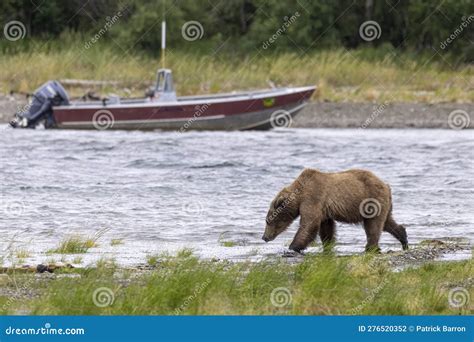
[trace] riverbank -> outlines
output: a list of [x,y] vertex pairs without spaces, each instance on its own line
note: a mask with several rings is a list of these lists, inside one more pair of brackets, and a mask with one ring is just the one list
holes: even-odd
[[366,103],[344,102],[312,102],[294,119],[292,127],[299,128],[438,128],[455,129],[474,128],[474,103],[440,103],[436,104],[426,103]]
[[[290,126],[294,128],[412,128],[446,128],[461,129],[474,127],[474,103],[400,103],[344,102],[321,102],[313,101],[306,106],[294,119]],[[26,106],[27,102],[24,96],[12,96],[0,95],[0,123],[7,123],[12,119],[13,114]]]
[[[472,314],[474,310],[472,300],[474,293],[474,259],[446,262],[435,262],[429,255],[452,253],[460,247],[454,242],[429,241],[407,252],[339,257],[331,254],[306,255],[295,262],[294,258],[273,257],[260,262],[234,262],[198,259],[188,250],[183,250],[175,256],[158,255],[145,266],[134,268],[120,268],[111,260],[101,260],[96,267],[83,269],[65,268],[57,269],[53,272],[34,273],[10,270],[0,275],[0,307],[2,314],[61,314],[71,315],[106,314],[158,314],[173,315],[204,314],[351,315],[365,314],[390,315]],[[415,268],[412,260],[418,258],[418,263]],[[405,266],[399,269],[401,261]]]

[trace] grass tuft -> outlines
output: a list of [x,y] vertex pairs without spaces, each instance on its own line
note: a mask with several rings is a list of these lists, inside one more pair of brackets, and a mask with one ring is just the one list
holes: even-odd
[[232,241],[222,241],[221,244],[223,247],[233,247],[237,245],[237,243]]
[[115,246],[123,244],[123,239],[112,239],[110,243],[111,246]]
[[16,254],[17,259],[25,259],[29,257],[30,257],[30,252],[28,250],[24,249],[20,249],[15,251],[15,256]]
[[75,254],[86,253],[91,248],[97,246],[96,240],[92,238],[86,238],[78,236],[74,236],[68,238],[61,242],[57,248],[48,251],[48,253],[67,254]]
[[151,255],[147,256],[147,264],[150,266],[157,266],[159,262],[159,260],[160,260],[158,256],[154,255]]

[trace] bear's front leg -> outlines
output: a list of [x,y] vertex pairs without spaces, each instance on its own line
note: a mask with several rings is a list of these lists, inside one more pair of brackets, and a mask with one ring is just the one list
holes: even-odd
[[320,227],[321,220],[319,215],[314,215],[315,211],[318,212],[313,208],[301,208],[300,211],[301,217],[300,222],[300,226],[292,242],[288,248],[299,253],[307,247],[311,242],[315,240],[318,234]]

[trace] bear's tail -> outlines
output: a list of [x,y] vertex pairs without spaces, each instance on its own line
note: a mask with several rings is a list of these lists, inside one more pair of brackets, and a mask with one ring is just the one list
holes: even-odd
[[395,237],[402,245],[403,250],[407,250],[408,248],[408,242],[406,230],[404,226],[396,223],[393,218],[391,212],[390,212],[384,225],[383,230],[389,233]]

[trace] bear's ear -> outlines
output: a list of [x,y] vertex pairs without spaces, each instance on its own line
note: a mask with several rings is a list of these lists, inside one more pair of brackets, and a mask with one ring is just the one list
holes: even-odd
[[284,196],[280,196],[275,200],[274,205],[274,209],[276,209],[284,204],[285,200]]

